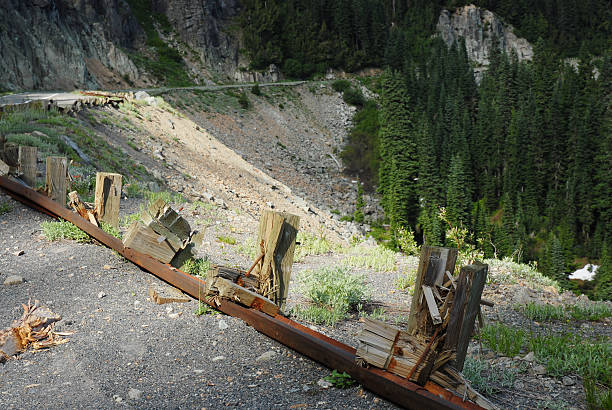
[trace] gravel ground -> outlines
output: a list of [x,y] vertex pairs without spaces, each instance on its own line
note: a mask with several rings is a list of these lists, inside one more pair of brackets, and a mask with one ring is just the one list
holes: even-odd
[[[38,300],[62,317],[55,330],[75,332],[68,343],[35,353],[28,351],[0,367],[0,408],[65,407],[106,408],[124,406],[143,408],[183,407],[192,408],[236,407],[241,408],[389,408],[393,406],[356,386],[345,390],[320,388],[316,382],[329,374],[329,370],[258,333],[238,319],[221,315],[195,316],[196,302],[156,305],[147,299],[148,285],[158,280],[104,247],[65,241],[50,243],[41,236],[40,222],[51,219],[9,199],[13,211],[0,216],[0,282],[15,274],[23,276],[24,284],[0,287],[0,326],[7,327],[22,314],[21,303]],[[17,251],[24,251],[20,257],[13,254]],[[8,201],[3,195],[0,201]]]

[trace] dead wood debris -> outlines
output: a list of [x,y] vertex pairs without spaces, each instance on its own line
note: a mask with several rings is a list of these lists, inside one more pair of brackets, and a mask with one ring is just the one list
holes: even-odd
[[53,329],[55,323],[61,320],[61,316],[57,315],[47,308],[39,305],[39,301],[35,301],[33,306],[29,301],[27,305],[22,304],[24,311],[22,317],[14,322],[11,327],[0,331],[0,364],[28,349],[39,350],[66,343],[70,340],[61,336],[67,336],[72,334],[72,332],[55,332]]

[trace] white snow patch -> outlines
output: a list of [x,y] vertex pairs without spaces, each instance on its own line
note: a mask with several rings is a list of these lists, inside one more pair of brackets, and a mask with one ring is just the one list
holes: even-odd
[[569,275],[569,279],[574,279],[590,281],[594,279],[596,273],[599,266],[597,265],[588,264],[581,269],[577,270]]

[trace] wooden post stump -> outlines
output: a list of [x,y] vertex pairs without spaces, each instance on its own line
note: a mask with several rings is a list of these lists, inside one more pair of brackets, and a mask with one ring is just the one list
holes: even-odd
[[[449,272],[451,276],[453,275],[458,254],[458,250],[453,248],[447,248],[422,245],[421,252],[414,288],[414,292],[411,305],[407,330],[411,334],[423,333],[424,334],[430,334],[432,324],[436,324],[433,318],[437,310],[431,302],[434,297],[433,291],[434,285],[440,285],[445,282]],[[438,311],[438,320],[443,320],[439,316]]]
[[450,315],[450,319],[448,325],[445,346],[449,348],[456,349],[456,358],[452,363],[455,368],[460,371],[463,369],[469,342],[472,336],[476,317],[480,309],[481,297],[484,287],[488,270],[488,265],[469,265],[461,268],[460,274],[457,283],[455,298]]
[[300,218],[295,215],[267,210],[261,215],[256,245],[259,249],[263,245],[263,260],[255,266],[253,273],[258,279],[258,293],[270,299],[283,310],[287,297],[289,284]]
[[67,180],[67,169],[68,163],[66,157],[47,157],[46,162],[46,191],[48,196],[53,200],[65,206],[66,204]]
[[9,173],[10,169],[10,167],[4,162],[0,158],[0,176],[6,175]]
[[111,173],[98,172],[96,176],[96,183],[94,208],[98,221],[104,221],[117,229],[119,225],[119,220],[118,218],[121,194],[122,186],[122,175]]
[[37,147],[23,146],[19,146],[18,153],[18,157],[19,171],[23,176],[23,181],[33,188],[36,188],[37,164]]

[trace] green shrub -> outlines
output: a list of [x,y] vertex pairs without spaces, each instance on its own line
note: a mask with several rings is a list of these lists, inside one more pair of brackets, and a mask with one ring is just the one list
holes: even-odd
[[334,368],[330,376],[325,377],[324,379],[329,382],[335,387],[343,389],[350,387],[356,384],[356,381],[352,379],[350,375],[345,372],[340,373]]
[[340,79],[332,82],[331,87],[337,92],[343,92],[349,88],[351,87],[351,85],[350,81],[344,79]]
[[344,91],[342,96],[344,101],[348,104],[356,106],[361,107],[365,104],[365,98],[360,90],[350,87]]
[[395,230],[395,239],[399,248],[404,254],[409,255],[415,256],[420,254],[420,248],[416,242],[414,238],[414,232],[410,229],[405,228],[401,226]]
[[477,391],[488,396],[498,392],[502,389],[512,388],[518,372],[516,369],[508,368],[496,368],[490,365],[487,361],[481,360],[467,356],[464,365],[462,373],[465,377]]
[[358,304],[369,297],[369,291],[365,285],[365,276],[351,273],[349,269],[343,268],[319,268],[321,269],[303,271],[298,277],[298,289],[309,301],[312,305],[305,308],[299,307],[294,308],[292,312],[298,317],[319,324],[324,323],[330,325],[344,319],[350,310],[356,308]]
[[244,91],[239,95],[238,100],[239,105],[240,103],[241,108],[246,110],[249,109],[250,105],[251,105],[249,100],[245,92]]
[[252,94],[256,95],[257,96],[261,96],[262,94],[261,89],[259,85],[259,83],[255,83],[251,89]]

